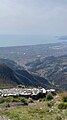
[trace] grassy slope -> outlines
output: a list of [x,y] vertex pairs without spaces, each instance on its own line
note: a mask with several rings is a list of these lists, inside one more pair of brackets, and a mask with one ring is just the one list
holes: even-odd
[[22,106],[7,110],[3,111],[0,112],[0,115],[4,115],[8,116],[11,120],[67,120],[67,109],[65,110],[61,110],[57,109],[57,107],[53,110],[50,108],[48,108],[46,102],[37,102],[32,105],[26,106]]
[[[9,118],[11,119],[9,120],[67,120],[67,106],[65,110],[64,108],[62,109],[58,109],[58,105],[64,101],[65,104],[67,104],[67,92],[63,92],[65,93],[59,93],[52,97],[54,98],[52,100],[48,100],[47,97],[47,96],[36,101],[34,99],[32,104],[30,100],[32,99],[27,99],[20,97],[22,98],[14,98],[8,97],[10,98],[0,98],[0,109],[0,116],[5,116]],[[24,103],[26,102],[24,102],[25,100],[28,104],[28,106],[25,106]],[[18,100],[22,100],[22,102],[16,101]],[[9,103],[10,107],[6,107]],[[2,102],[1,101],[3,101],[3,99],[5,99],[5,102]],[[23,103],[21,104],[19,106],[19,103]],[[50,105],[49,107],[47,106]],[[14,103],[13,101],[14,99]],[[48,104],[49,103],[51,104]]]

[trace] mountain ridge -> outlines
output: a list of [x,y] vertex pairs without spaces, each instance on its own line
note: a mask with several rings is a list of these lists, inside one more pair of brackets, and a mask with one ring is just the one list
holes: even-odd
[[34,75],[31,74],[22,67],[18,65],[14,62],[10,60],[5,59],[7,60],[1,59],[0,60],[0,85],[1,87],[4,83],[5,86],[9,83],[8,87],[9,86],[16,86],[21,84],[27,86],[35,86],[33,87],[38,86],[36,87],[40,86],[45,87],[49,87],[47,88],[51,87],[51,86],[47,79]]

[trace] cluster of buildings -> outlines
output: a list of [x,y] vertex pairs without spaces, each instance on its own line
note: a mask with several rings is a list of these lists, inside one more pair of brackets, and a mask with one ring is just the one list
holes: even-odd
[[49,92],[53,93],[54,95],[55,93],[55,89],[46,90],[43,88],[39,89],[41,88],[37,89],[39,88],[14,88],[10,89],[0,89],[0,96],[5,97],[11,97],[9,96],[16,97],[20,97],[18,96],[26,97],[26,98],[40,96],[44,96]]

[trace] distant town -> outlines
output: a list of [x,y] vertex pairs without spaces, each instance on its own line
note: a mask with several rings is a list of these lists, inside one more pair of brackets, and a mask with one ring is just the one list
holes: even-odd
[[19,97],[20,96],[28,98],[31,97],[35,97],[39,95],[40,93],[41,96],[45,96],[47,93],[52,92],[50,93],[55,94],[55,89],[47,89],[47,90],[43,88],[38,88],[40,89],[36,88],[13,88],[11,89],[0,89],[0,96],[5,97],[11,97],[9,96],[15,97]]

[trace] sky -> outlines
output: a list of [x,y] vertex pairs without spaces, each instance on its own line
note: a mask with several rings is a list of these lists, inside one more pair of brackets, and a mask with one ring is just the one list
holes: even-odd
[[33,44],[42,43],[56,42],[56,39],[53,40],[52,36],[60,35],[67,35],[67,0],[0,0],[0,46],[4,46],[19,45]]

